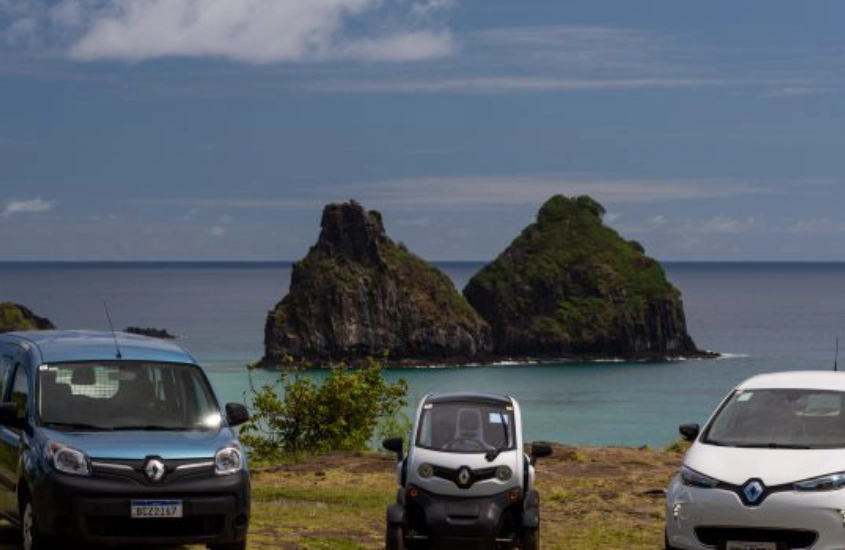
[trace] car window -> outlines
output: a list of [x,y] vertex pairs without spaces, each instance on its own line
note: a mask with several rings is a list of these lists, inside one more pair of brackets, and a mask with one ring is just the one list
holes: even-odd
[[38,413],[41,423],[56,428],[118,430],[122,429],[169,430],[195,430],[220,428],[221,422],[220,412],[207,381],[198,367],[192,365],[119,361],[54,364],[40,368],[39,375]]
[[12,387],[10,401],[17,404],[17,415],[18,419],[22,420],[26,418],[28,407],[29,388],[28,377],[26,370],[21,364],[18,363]]
[[448,452],[467,453],[486,452],[493,449],[509,450],[515,448],[515,439],[513,435],[513,407],[493,403],[479,402],[445,402],[443,403],[429,403],[424,406],[418,430],[417,445],[426,448]]
[[0,399],[2,399],[5,394],[6,385],[6,381],[12,368],[13,364],[13,360],[11,356],[6,354],[2,354],[4,355],[0,355]]
[[715,415],[702,440],[705,443],[742,447],[845,448],[845,393],[836,391],[799,389],[756,389],[735,392]]

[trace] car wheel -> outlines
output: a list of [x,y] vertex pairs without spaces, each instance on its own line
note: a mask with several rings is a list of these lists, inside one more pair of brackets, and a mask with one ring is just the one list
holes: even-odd
[[523,532],[522,539],[522,544],[521,546],[522,550],[539,550],[539,528],[525,528]]
[[21,517],[22,550],[43,550],[50,547],[49,543],[43,535],[41,535],[31,501],[28,499],[23,502]]
[[385,546],[386,550],[405,550],[406,547],[404,541],[404,537],[402,527],[401,525],[392,524],[388,524],[386,529],[385,542]]
[[246,550],[247,544],[246,539],[240,541],[232,543],[214,544],[210,544],[207,546],[209,550]]

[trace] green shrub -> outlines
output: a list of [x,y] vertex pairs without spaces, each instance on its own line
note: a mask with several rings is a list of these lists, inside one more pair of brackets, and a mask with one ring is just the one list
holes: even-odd
[[338,366],[331,368],[324,380],[316,382],[302,369],[289,365],[281,370],[278,381],[252,390],[252,419],[241,428],[240,439],[248,447],[251,458],[261,462],[277,460],[289,455],[320,453],[332,451],[350,451],[366,449],[375,436],[385,437],[405,435],[409,422],[402,412],[406,404],[407,384],[403,379],[391,384],[383,378],[381,363],[371,359],[365,367],[355,369]]

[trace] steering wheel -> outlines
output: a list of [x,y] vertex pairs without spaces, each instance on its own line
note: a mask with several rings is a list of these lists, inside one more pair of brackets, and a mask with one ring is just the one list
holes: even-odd
[[495,448],[476,439],[461,437],[457,438],[453,439],[442,446],[442,450],[451,451],[457,450],[473,452],[474,451],[487,451]]

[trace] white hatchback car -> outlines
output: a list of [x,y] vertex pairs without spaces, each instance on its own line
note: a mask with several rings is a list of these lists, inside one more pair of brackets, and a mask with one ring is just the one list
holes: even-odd
[[682,437],[693,442],[678,473],[669,485],[666,504],[666,549],[771,550],[801,549],[824,550],[845,550],[845,372],[821,372],[801,371],[759,375],[741,383],[723,400],[702,431],[694,424],[680,426]]

